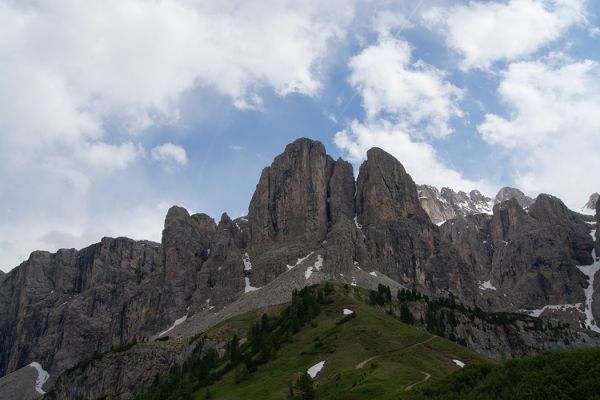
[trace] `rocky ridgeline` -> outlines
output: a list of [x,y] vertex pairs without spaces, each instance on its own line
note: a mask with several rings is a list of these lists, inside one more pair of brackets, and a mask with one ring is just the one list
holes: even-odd
[[[101,242],[81,250],[60,250],[56,253],[34,252],[26,262],[0,277],[0,374],[4,375],[37,360],[51,373],[46,389],[57,383],[67,394],[128,397],[134,384],[153,379],[153,374],[180,360],[187,350],[185,346],[152,347],[156,338],[180,337],[183,342],[228,317],[260,307],[288,301],[292,288],[334,279],[352,285],[371,287],[378,283],[415,290],[430,297],[455,298],[469,306],[477,304],[486,309],[518,309],[585,301],[584,290],[588,279],[575,266],[592,263],[590,225],[552,196],[539,196],[527,211],[514,199],[495,204],[492,215],[457,215],[439,229],[432,221],[414,183],[398,160],[379,148],[370,149],[355,181],[350,163],[330,158],[321,143],[304,138],[291,143],[262,173],[249,207],[248,217],[232,220],[224,213],[218,224],[206,214],[190,214],[184,208],[173,206],[167,213],[161,243],[105,238]],[[443,190],[447,203],[471,202],[474,210],[491,201],[477,192],[454,194]],[[95,354],[107,354],[98,365],[83,363]],[[122,354],[113,351],[135,342],[144,344]],[[153,353],[165,363],[150,361]],[[134,372],[126,369],[142,363]],[[119,368],[110,369],[113,363],[121,363]]]
[[507,187],[502,188],[497,194],[494,199],[484,196],[477,190],[473,190],[467,194],[464,190],[456,192],[449,188],[445,187],[440,190],[433,186],[427,185],[417,185],[420,205],[427,213],[433,222],[439,225],[446,221],[454,218],[458,216],[464,216],[472,214],[492,214],[493,206],[513,198],[524,208],[528,208],[533,203],[533,199],[527,196],[519,189]]
[[588,278],[578,267],[593,264],[592,251],[594,247],[593,238],[590,234],[590,224],[583,220],[580,215],[568,209],[558,198],[543,194],[538,196],[526,212],[515,198],[494,206],[493,215],[480,214],[457,217],[440,226],[444,236],[457,249],[465,261],[473,267],[480,283],[481,306],[487,309],[501,309],[517,311],[532,310],[563,314],[562,318],[577,325],[585,324],[585,312],[586,297],[584,290],[588,285]]

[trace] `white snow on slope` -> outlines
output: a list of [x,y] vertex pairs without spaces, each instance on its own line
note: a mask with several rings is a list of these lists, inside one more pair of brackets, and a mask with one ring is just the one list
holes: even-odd
[[322,361],[309,368],[307,372],[309,376],[313,379],[317,376],[317,375],[322,369],[325,363],[325,361]]
[[244,269],[245,271],[249,271],[252,269],[252,265],[248,254],[246,251],[242,257],[242,260],[244,265]]
[[491,280],[487,280],[489,281],[479,281],[479,288],[482,290],[496,290],[498,289],[491,284]]
[[35,389],[38,393],[42,395],[46,393],[42,388],[45,383],[49,378],[49,376],[50,376],[48,372],[44,370],[40,363],[36,362],[33,362],[29,364],[29,366],[35,368],[37,371],[38,376],[37,376],[35,384]]
[[244,292],[247,293],[253,291],[260,289],[259,288],[251,286],[250,282],[250,278],[249,277],[245,277],[245,287]]
[[293,265],[286,265],[287,269],[290,270],[295,267],[302,263],[303,262],[311,256],[314,252],[310,252],[309,254],[302,258],[298,258],[295,264]]
[[348,309],[344,308],[346,309],[343,309],[343,314],[344,316],[353,314],[354,313],[353,310]]
[[[589,285],[584,290],[586,300],[585,301],[585,307],[586,325],[592,330],[600,333],[600,328],[594,318],[592,311],[592,304],[594,292],[594,279],[595,275],[600,269],[600,261],[596,257],[595,247],[592,253],[592,255],[594,261],[591,265],[583,266],[577,266],[578,269],[587,276]],[[596,230],[592,230],[591,235],[595,244],[596,236]]]
[[554,310],[565,311],[571,308],[577,309],[581,309],[582,303],[576,303],[574,304],[567,304],[551,305],[547,305],[539,309],[528,310],[526,309],[521,311],[529,315],[534,317],[538,317],[546,310]]
[[464,368],[466,364],[463,362],[459,360],[455,359],[452,360],[458,367],[463,368]]
[[377,275],[375,271],[371,271],[369,274],[373,276],[377,277]]
[[176,320],[175,321],[171,327],[164,331],[159,334],[159,338],[160,337],[164,335],[179,325],[187,320],[187,315],[184,316]]
[[320,255],[318,255],[316,260],[313,266],[310,266],[306,269],[305,274],[305,279],[310,279],[308,278],[312,275],[313,271],[320,271],[320,270],[323,265],[323,257]]
[[363,225],[359,224],[357,215],[355,215],[354,220],[355,226],[360,230],[362,230],[362,226]]

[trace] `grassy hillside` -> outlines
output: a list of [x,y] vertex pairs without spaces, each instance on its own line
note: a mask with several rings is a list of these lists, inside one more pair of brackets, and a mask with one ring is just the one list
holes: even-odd
[[570,351],[558,350],[541,353],[535,356],[509,361],[501,365],[482,364],[470,366],[434,382],[428,383],[415,390],[410,397],[411,400],[457,400],[494,399],[498,400],[543,399],[600,399],[600,349],[591,349]]
[[[460,368],[453,360],[459,360],[469,365],[485,362],[484,358],[466,348],[417,328],[403,323],[380,308],[369,305],[369,292],[351,287],[337,287],[320,308],[320,313],[280,347],[267,363],[259,365],[253,373],[239,373],[244,367],[240,366],[225,374],[215,383],[196,391],[191,398],[198,399],[284,399],[290,397],[290,385],[295,396],[300,396],[295,384],[308,368],[324,360],[325,366],[313,381],[316,399],[379,399],[402,398],[427,380],[437,380]],[[223,323],[207,334],[213,338],[216,332],[223,337],[238,335],[252,326],[252,317],[245,316]],[[353,316],[343,317],[344,308],[354,311]]]

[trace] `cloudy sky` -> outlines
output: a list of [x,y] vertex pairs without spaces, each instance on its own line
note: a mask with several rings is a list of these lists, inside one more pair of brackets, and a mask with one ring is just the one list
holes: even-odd
[[326,1],[58,0],[52,1],[0,0],[0,270],[9,271],[36,249],[80,248],[104,237],[122,235],[159,241],[165,212],[172,203],[219,218],[223,211],[234,217],[244,215],[261,170],[294,139],[305,136],[323,141],[332,157],[342,156],[358,166],[369,148],[377,145],[397,156],[417,182],[466,190],[477,188],[491,196],[503,185],[517,186],[532,196],[544,191],[561,197],[573,210],[581,207],[591,193],[600,189],[600,4],[596,0],[400,1]]

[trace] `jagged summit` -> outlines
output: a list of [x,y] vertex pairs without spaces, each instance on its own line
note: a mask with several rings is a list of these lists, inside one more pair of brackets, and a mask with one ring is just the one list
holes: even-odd
[[473,190],[468,193],[461,191],[455,192],[452,188],[444,187],[440,190],[433,186],[429,185],[418,185],[418,190],[419,200],[423,208],[428,214],[434,223],[440,224],[447,220],[460,216],[480,213],[491,214],[494,205],[515,198],[521,207],[527,208],[532,204],[534,200],[526,195],[519,189],[508,187],[501,188],[493,199],[482,194],[477,190]]

